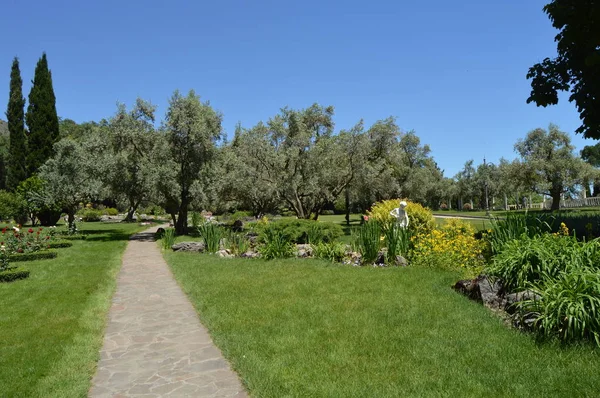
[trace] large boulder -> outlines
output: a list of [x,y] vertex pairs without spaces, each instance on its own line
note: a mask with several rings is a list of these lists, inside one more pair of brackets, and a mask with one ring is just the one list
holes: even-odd
[[173,251],[190,252],[203,252],[205,249],[205,244],[202,242],[183,242],[175,244],[171,247]]
[[232,254],[230,250],[226,249],[223,249],[218,251],[217,250],[216,254],[218,257],[225,258],[234,258],[235,256],[236,255]]
[[452,288],[474,300],[479,301],[491,308],[504,308],[506,301],[504,298],[504,291],[502,283],[500,279],[493,280],[484,275],[481,275],[476,278],[471,280],[462,280],[457,282]]

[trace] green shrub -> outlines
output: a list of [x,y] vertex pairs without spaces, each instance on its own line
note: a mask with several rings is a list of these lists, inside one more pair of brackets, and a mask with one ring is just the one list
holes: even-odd
[[19,268],[13,267],[9,269],[8,270],[0,271],[0,283],[3,282],[9,282],[21,279],[25,279],[26,278],[30,275],[30,271],[21,269]]
[[376,220],[370,220],[361,225],[354,237],[355,239],[354,245],[362,257],[362,263],[373,263],[377,259],[381,243],[381,237],[382,231],[381,224]]
[[327,243],[335,240],[343,235],[343,228],[339,225],[332,223],[301,219],[285,219],[272,222],[256,224],[256,229],[259,234],[259,239],[264,242],[264,233],[267,229],[281,233],[286,239],[292,243],[304,244],[307,243],[316,243],[320,241]]
[[345,256],[346,250],[346,245],[340,242],[332,242],[328,243],[320,242],[316,244],[310,244],[313,250],[313,254],[315,258],[319,258],[333,262],[341,262]]
[[100,221],[103,214],[104,213],[100,210],[94,209],[85,209],[78,213],[83,220],[83,221],[88,222],[95,222]]
[[334,215],[335,213],[335,211],[333,210],[322,210],[321,213],[321,215]]
[[217,225],[213,223],[207,222],[208,223],[201,224],[198,228],[199,235],[201,236],[205,244],[206,250],[207,252],[212,253],[219,251],[220,247],[220,242],[223,234],[222,228]]
[[[428,209],[419,204],[405,200],[407,203],[406,209],[409,219],[409,224],[408,228],[411,236],[432,231],[435,226],[435,221],[432,212]],[[376,203],[367,214],[369,220],[373,219],[379,222],[384,230],[386,230],[397,221],[394,218],[390,213],[393,209],[399,207],[399,203],[402,199],[393,199]]]
[[103,212],[104,214],[110,216],[116,216],[120,213],[119,212],[116,208],[107,208],[103,210]]
[[584,268],[597,268],[600,260],[600,241],[596,240],[585,243],[577,241],[574,237],[554,234],[545,234],[540,236],[528,237],[523,234],[521,238],[507,242],[503,247],[502,252],[495,256],[493,260],[486,270],[489,275],[502,278],[506,287],[509,291],[527,287],[532,283],[536,283],[543,278],[557,278],[561,273]]
[[295,253],[295,248],[286,235],[279,230],[274,228],[268,228],[263,231],[263,244],[259,248],[259,252],[264,259],[268,260],[280,258],[286,258],[293,257]]
[[165,229],[161,239],[162,247],[165,250],[169,250],[175,243],[175,239],[176,237],[174,228],[169,228]]
[[9,258],[10,262],[17,262],[32,261],[44,259],[52,259],[57,257],[58,253],[54,251],[42,251],[38,252],[17,254],[10,255]]
[[535,300],[528,300],[518,303],[518,308],[522,315],[534,313],[536,317],[532,327],[545,337],[556,337],[565,342],[580,340],[592,340],[600,347],[600,273],[596,270],[585,267],[556,275],[544,274],[542,279],[532,290],[542,298]]
[[253,217],[253,213],[249,211],[237,211],[235,212],[229,216],[229,220],[233,222],[239,220],[243,220],[248,218]]
[[70,242],[62,242],[58,241],[60,242],[53,242],[49,243],[48,248],[53,249],[61,248],[65,248],[72,247],[73,244]]
[[19,195],[15,193],[0,190],[0,220],[10,220],[14,219],[17,224],[23,224],[28,220],[27,202]]
[[197,231],[203,221],[202,216],[199,212],[197,212],[195,211],[191,213],[191,216],[192,228]]

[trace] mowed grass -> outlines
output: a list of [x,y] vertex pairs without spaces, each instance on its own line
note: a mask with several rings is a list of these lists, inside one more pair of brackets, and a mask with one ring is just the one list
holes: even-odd
[[179,282],[197,309],[202,321],[254,397],[379,397],[472,396],[515,397],[546,396],[573,397],[596,396],[600,390],[600,353],[590,346],[562,347],[547,343],[537,344],[531,336],[509,329],[495,316],[481,306],[453,292],[449,287],[458,277],[452,273],[420,268],[375,269],[332,265],[316,260],[298,260],[272,261],[216,258],[210,255],[166,252],[165,256]]
[[147,228],[132,224],[83,223],[78,225],[82,231],[89,234],[86,240],[73,240],[73,247],[57,249],[59,254],[57,259],[18,263],[31,271],[29,279],[8,283],[0,283],[0,397],[86,397],[99,355],[110,298],[115,288],[115,278],[121,263],[121,257],[130,234]]

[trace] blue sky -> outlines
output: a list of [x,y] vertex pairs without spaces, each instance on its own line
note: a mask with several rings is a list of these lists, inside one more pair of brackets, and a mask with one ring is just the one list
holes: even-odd
[[453,176],[468,159],[496,161],[501,157],[514,158],[513,144],[532,129],[554,123],[570,134],[577,149],[594,143],[573,134],[580,123],[576,110],[564,94],[559,105],[543,109],[525,102],[531,89],[525,76],[530,65],[555,54],[554,31],[542,9],[547,0],[459,1],[326,1],[264,1],[260,0],[180,1],[133,0],[73,1],[32,1],[4,0],[2,8],[0,67],[0,109],[6,110],[12,57],[19,56],[26,96],[38,57],[46,51],[52,72],[59,116],[81,122],[109,117],[115,112],[117,100],[130,105],[139,96],[158,105],[158,117],[162,118],[173,90],[194,90],[224,114],[224,128],[231,137],[237,121],[248,127],[277,113],[281,107],[305,108],[315,102],[336,107],[336,129],[348,129],[363,117],[367,126],[392,114],[403,130],[415,130],[422,142],[430,145],[434,157],[447,176]]

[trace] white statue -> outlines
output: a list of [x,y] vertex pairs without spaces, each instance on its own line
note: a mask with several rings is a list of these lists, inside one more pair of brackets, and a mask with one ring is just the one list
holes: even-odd
[[399,206],[398,208],[394,208],[390,213],[393,217],[395,217],[397,221],[397,225],[402,228],[406,228],[409,224],[409,220],[408,215],[405,209],[407,205],[408,204],[404,201],[400,201]]

